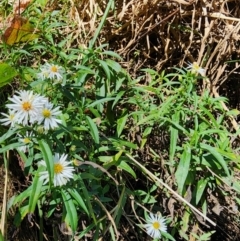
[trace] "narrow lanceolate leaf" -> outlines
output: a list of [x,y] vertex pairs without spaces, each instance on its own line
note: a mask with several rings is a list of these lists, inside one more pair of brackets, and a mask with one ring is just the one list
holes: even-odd
[[66,213],[65,216],[65,221],[68,226],[72,229],[73,234],[74,234],[77,228],[78,221],[78,217],[75,205],[74,204],[73,200],[69,194],[69,193],[63,190],[61,190],[61,192]]
[[86,120],[88,125],[90,129],[90,133],[95,142],[95,143],[99,144],[99,134],[98,129],[96,125],[90,117],[86,116]]
[[[50,148],[48,144],[43,140],[39,140],[39,145],[41,152],[43,156],[43,158],[46,163],[47,168],[49,175],[49,180],[52,180],[53,176],[53,167],[54,165],[53,160],[53,156]],[[51,183],[51,182],[52,181],[48,182]]]
[[203,150],[204,149],[209,152],[214,156],[216,160],[222,167],[227,175],[230,176],[229,169],[228,171],[227,163],[224,159],[222,155],[218,152],[217,148],[216,148],[204,143],[201,143],[200,146]]
[[128,116],[127,112],[128,111],[124,110],[122,115],[117,121],[117,135],[119,138],[125,126]]
[[122,59],[121,56],[116,53],[112,51],[105,51],[101,53],[107,55],[111,56],[115,58],[117,58],[121,60]]
[[36,205],[39,199],[39,195],[40,197],[43,181],[44,180],[40,180],[39,177],[38,173],[37,173],[34,178],[32,185],[33,190],[34,190],[31,194],[29,200],[29,213],[34,213]]
[[119,165],[118,164],[118,168],[120,168],[124,170],[129,173],[136,179],[136,174],[132,168],[124,161],[121,161]]
[[106,61],[107,63],[114,71],[118,72],[122,71],[120,70],[122,69],[120,64],[110,59],[107,59]]
[[0,144],[2,144],[6,142],[8,138],[9,138],[17,132],[17,129],[8,129],[8,131],[4,134],[1,136],[0,137]]
[[0,63],[0,87],[4,86],[5,85],[10,83],[17,74],[16,70],[14,69],[16,68],[14,68],[9,65],[5,63]]
[[0,153],[3,153],[7,151],[16,149],[21,146],[23,145],[20,143],[12,143],[8,145],[1,148],[0,149]]
[[103,103],[115,100],[115,97],[105,97],[107,98],[102,98],[93,102],[86,107],[88,108],[93,107],[99,105],[99,104],[103,104]]
[[16,227],[20,226],[21,222],[28,213],[28,203],[27,205],[20,207],[17,214],[15,215],[14,222],[13,222],[15,226],[18,226]]
[[175,241],[176,241],[169,233],[165,232],[161,232],[162,236],[165,237],[170,240]]
[[196,199],[196,205],[197,205],[201,198],[208,182],[208,179],[202,179],[200,180],[199,180],[197,184]]
[[103,69],[105,73],[108,80],[110,80],[110,74],[111,76],[110,71],[108,67],[107,63],[102,60],[99,59],[97,60]]
[[76,189],[69,188],[68,191],[71,196],[75,199],[78,204],[86,213],[87,214],[89,215],[89,210],[88,212],[87,206],[86,206],[84,201],[80,194],[78,193]]
[[[170,129],[171,136],[170,139],[170,146],[169,155],[170,163],[173,163],[173,160],[174,158],[177,145],[178,133],[178,129],[173,126],[171,126]],[[179,124],[179,112],[176,112],[173,116],[173,118],[172,118],[175,123]]]
[[185,183],[189,170],[191,158],[191,150],[189,146],[185,146],[184,149],[183,153],[182,153],[180,161],[178,165],[177,172],[176,170],[175,176],[177,181],[179,194],[183,195],[183,191],[184,189]]

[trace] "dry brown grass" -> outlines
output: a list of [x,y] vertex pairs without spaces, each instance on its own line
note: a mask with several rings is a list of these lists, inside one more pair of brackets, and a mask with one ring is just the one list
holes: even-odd
[[[177,1],[171,0],[166,1],[156,0],[133,0],[129,1],[117,0],[115,3],[115,9],[110,12],[105,26],[99,39],[100,43],[109,43],[110,47],[122,55],[126,62],[125,64],[135,75],[141,67],[149,66],[158,70],[162,70],[174,66],[184,66],[186,61],[197,62],[207,69],[207,74],[210,79],[213,86],[218,86],[224,83],[228,78],[230,73],[234,72],[239,67],[237,62],[230,67],[226,62],[227,60],[238,59],[240,54],[239,50],[240,8],[238,2],[233,0],[218,1],[220,0],[209,1],[200,0],[190,1]],[[94,33],[106,6],[107,1],[97,0],[84,1],[74,0],[70,0],[71,6],[69,14],[70,20],[75,22],[76,26],[74,38],[81,44],[87,44]]]

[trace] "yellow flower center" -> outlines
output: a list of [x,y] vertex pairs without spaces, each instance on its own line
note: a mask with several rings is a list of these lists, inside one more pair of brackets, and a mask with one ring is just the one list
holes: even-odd
[[25,111],[29,111],[32,107],[31,103],[27,101],[28,102],[24,102],[22,105],[22,107]]
[[153,227],[153,228],[157,230],[158,229],[160,229],[160,223],[156,221],[155,222],[154,221],[152,225]]
[[12,121],[13,120],[15,115],[14,114],[10,114],[9,117],[10,120]]
[[23,142],[26,144],[30,143],[32,141],[27,137],[23,139]]
[[200,67],[195,61],[192,66],[193,66],[193,70],[197,71],[201,68]]
[[63,171],[63,167],[62,164],[58,163],[57,163],[55,164],[54,165],[54,173],[57,174],[61,173]]
[[45,118],[49,118],[51,115],[51,111],[48,109],[43,109],[42,113],[44,117]]
[[58,73],[58,68],[57,67],[53,65],[51,68],[51,71],[56,73],[57,71]]

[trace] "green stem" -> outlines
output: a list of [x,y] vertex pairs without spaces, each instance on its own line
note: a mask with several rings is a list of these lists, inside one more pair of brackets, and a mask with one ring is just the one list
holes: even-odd
[[89,43],[89,48],[91,49],[94,45],[100,33],[101,29],[102,29],[106,19],[111,7],[113,2],[115,1],[113,0],[109,0],[109,1],[103,16],[102,17],[101,21],[95,33],[93,38]]
[[41,207],[40,201],[38,201],[38,205],[36,206],[38,206],[38,210],[40,219],[40,224],[39,237],[39,241],[43,241],[43,213]]

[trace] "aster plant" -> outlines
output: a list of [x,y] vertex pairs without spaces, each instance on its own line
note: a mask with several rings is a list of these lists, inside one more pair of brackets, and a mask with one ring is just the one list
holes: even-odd
[[[9,208],[16,205],[18,209],[14,224],[19,225],[26,216],[30,219],[32,214],[38,209],[42,231],[45,218],[55,223],[55,218],[59,217],[60,229],[62,233],[70,235],[72,239],[80,240],[85,236],[93,235],[95,239],[120,240],[120,220],[124,220],[134,227],[139,227],[138,232],[144,240],[151,239],[176,240],[170,235],[177,232],[174,225],[167,227],[167,223],[175,222],[165,210],[164,215],[149,213],[143,225],[141,214],[145,211],[156,207],[162,211],[161,201],[174,195],[187,206],[184,220],[190,220],[191,209],[212,224],[215,224],[200,211],[203,206],[194,207],[192,201],[196,205],[206,203],[205,192],[208,188],[215,188],[216,179],[208,174],[205,178],[195,180],[194,178],[205,177],[206,172],[201,172],[211,167],[216,175],[224,180],[229,177],[228,162],[238,160],[229,147],[229,134],[224,126],[224,112],[221,116],[221,101],[225,98],[211,99],[208,92],[203,92],[200,97],[196,89],[197,79],[205,80],[206,71],[195,62],[184,69],[177,69],[177,73],[167,75],[146,69],[144,75],[151,79],[148,86],[143,86],[141,77],[133,81],[119,64],[110,58],[121,59],[118,55],[101,47],[95,49],[91,48],[92,41],[90,47],[74,52],[69,59],[59,59],[59,63],[53,63],[53,59],[32,71],[31,79],[23,90],[19,90],[9,97],[0,121],[5,131],[0,139],[2,144],[1,153],[5,154],[14,149],[29,184],[27,188],[9,201]],[[151,158],[144,165],[155,163],[157,168],[173,178],[177,193],[167,186],[159,177],[159,172],[154,173],[147,170],[137,159],[141,158],[139,154],[146,150]],[[148,143],[148,139],[156,129],[160,134],[165,132],[170,144],[169,150],[157,150]],[[190,202],[183,198],[189,188],[194,188],[194,199]],[[139,171],[145,185],[143,190],[136,190]],[[219,110],[218,121],[209,111]],[[161,156],[161,152],[170,159],[163,162]],[[217,152],[223,147],[223,155]],[[75,61],[81,55],[81,61]],[[104,55],[109,57],[105,62]],[[125,209],[128,203],[131,208]],[[129,129],[130,123],[134,130]],[[160,196],[158,189],[162,190]],[[183,218],[178,216],[175,220]],[[189,183],[195,183],[189,187]]]

